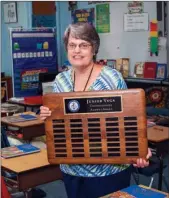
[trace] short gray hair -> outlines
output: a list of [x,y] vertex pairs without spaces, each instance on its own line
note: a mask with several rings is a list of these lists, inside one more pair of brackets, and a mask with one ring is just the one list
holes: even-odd
[[95,28],[90,24],[89,23],[79,22],[80,23],[70,24],[65,31],[63,39],[65,46],[65,47],[67,51],[67,47],[69,38],[70,35],[75,38],[84,40],[90,43],[92,46],[94,50],[95,55],[97,54],[99,49],[100,43],[100,39],[98,33],[97,33]]

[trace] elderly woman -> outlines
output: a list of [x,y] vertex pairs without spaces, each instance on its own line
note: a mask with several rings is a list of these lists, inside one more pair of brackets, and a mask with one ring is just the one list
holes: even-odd
[[[87,91],[108,90],[123,89],[127,89],[126,85],[120,73],[114,69],[106,66],[102,66],[95,63],[94,60],[95,56],[98,52],[99,47],[100,43],[100,39],[94,27],[87,23],[79,23],[75,24],[71,24],[66,30],[64,36],[64,42],[68,57],[68,59],[72,66],[72,69],[63,72],[58,74],[54,82],[54,92],[66,92]],[[129,186],[130,184],[130,180],[132,165],[126,164],[119,165],[107,164],[99,164],[91,165],[83,164],[71,165],[61,164],[60,167],[63,174],[63,177],[68,197],[69,198],[96,198]],[[40,114],[41,119],[46,119],[46,117],[51,115],[51,111],[46,107],[42,106]],[[149,165],[149,162],[143,159],[138,159],[136,164],[133,166],[141,167],[145,167]],[[149,149],[147,159],[152,155]]]

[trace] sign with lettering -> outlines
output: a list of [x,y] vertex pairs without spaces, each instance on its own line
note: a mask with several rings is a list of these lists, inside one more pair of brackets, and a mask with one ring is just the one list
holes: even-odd
[[115,96],[111,97],[98,97],[80,98],[72,98],[66,99],[64,100],[65,112],[67,114],[73,114],[90,113],[94,113],[113,112],[120,112],[122,111],[122,107],[121,96]]
[[88,9],[84,9],[72,11],[72,23],[83,22],[87,22],[93,25],[94,25],[94,8],[90,8]]
[[124,31],[148,31],[149,24],[148,13],[140,13],[142,14],[137,13],[135,14],[124,14]]
[[109,33],[110,31],[110,11],[109,4],[107,3],[105,4],[100,4],[96,5],[96,29],[98,33]]
[[4,16],[4,22],[7,23],[16,23],[17,21],[17,13],[16,2],[7,2],[9,3],[5,3],[3,4]]

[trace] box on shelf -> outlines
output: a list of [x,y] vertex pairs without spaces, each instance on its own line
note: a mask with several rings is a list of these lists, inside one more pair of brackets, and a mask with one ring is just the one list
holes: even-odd
[[129,75],[129,58],[118,58],[120,59],[116,59],[116,69],[121,73],[124,78],[127,78]]

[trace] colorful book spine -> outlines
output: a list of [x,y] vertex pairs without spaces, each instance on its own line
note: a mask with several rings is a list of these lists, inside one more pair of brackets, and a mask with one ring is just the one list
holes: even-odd
[[163,79],[167,78],[167,64],[158,63],[157,66],[156,78],[159,79]]
[[153,79],[157,78],[156,77],[157,62],[156,64],[156,62],[145,62],[144,67],[144,78]]

